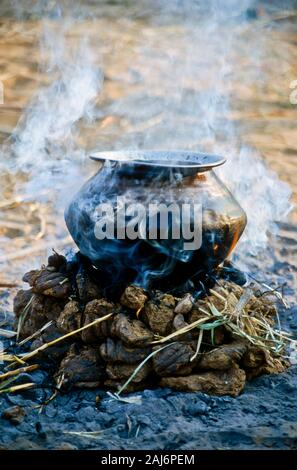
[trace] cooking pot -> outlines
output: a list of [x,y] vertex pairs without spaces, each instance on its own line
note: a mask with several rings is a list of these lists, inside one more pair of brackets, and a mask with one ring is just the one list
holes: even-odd
[[198,279],[215,270],[232,252],[246,225],[246,214],[229,190],[212,169],[225,163],[225,159],[217,155],[196,152],[180,151],[114,151],[112,152],[95,152],[90,157],[99,163],[98,172],[86,182],[74,197],[65,213],[65,220],[70,233],[83,256],[106,283],[132,282],[145,286],[152,284],[157,286],[166,283],[178,285],[190,279]]

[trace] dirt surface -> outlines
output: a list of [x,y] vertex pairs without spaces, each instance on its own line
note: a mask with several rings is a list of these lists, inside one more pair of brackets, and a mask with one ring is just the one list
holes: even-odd
[[[127,395],[126,398],[140,397],[141,403],[130,404],[117,401],[98,389],[94,391],[73,391],[69,394],[59,395],[45,407],[36,409],[36,405],[41,404],[54,392],[44,384],[49,382],[47,372],[36,371],[29,375],[24,373],[16,383],[28,382],[32,380],[42,387],[35,390],[1,397],[0,406],[0,414],[13,405],[22,406],[26,414],[20,424],[16,425],[5,419],[0,419],[0,447],[12,449],[68,448],[89,449],[267,449],[281,449],[296,448],[297,442],[297,366],[291,366],[285,373],[257,378],[248,383],[243,393],[238,398],[224,397],[211,397],[202,393],[181,393],[166,389],[148,390]],[[295,293],[297,240],[295,227],[287,225],[283,230],[279,243],[272,247],[272,252],[256,262],[254,268],[257,273],[261,267],[262,279],[269,279],[269,283],[284,284],[284,293],[292,306],[287,310],[280,305],[282,327],[296,335],[297,331],[297,310],[294,304]],[[282,245],[285,235],[291,238],[292,242],[288,252],[290,262],[282,261],[283,253]]]
[[[0,416],[6,409],[15,405],[23,407],[25,414],[18,425],[0,417],[0,448],[19,449],[71,448],[88,449],[280,449],[297,448],[297,368],[295,364],[284,374],[260,377],[250,382],[239,397],[211,397],[201,393],[181,393],[161,389],[132,394],[127,397],[141,396],[141,404],[129,404],[116,401],[102,391],[76,391],[58,396],[42,409],[35,408],[52,395],[53,391],[47,387],[47,372],[36,371],[29,375],[23,374],[15,384],[34,380],[41,388],[17,394],[0,395]],[[94,15],[76,24],[69,32],[73,40],[80,40],[82,32],[88,30],[98,51],[98,65],[104,64],[105,84],[96,106],[95,120],[92,125],[82,125],[76,142],[84,148],[105,148],[174,146],[196,148],[197,143],[206,148],[211,147],[206,127],[202,125],[203,107],[195,111],[194,104],[207,84],[207,76],[202,73],[214,64],[207,64],[207,50],[200,60],[188,62],[184,50],[189,41],[191,26],[183,30],[183,21],[166,21],[149,7],[137,11],[106,2],[91,3]],[[215,123],[231,122],[242,141],[253,145],[282,179],[292,186],[295,202],[297,193],[296,164],[296,106],[289,103],[290,83],[296,79],[296,18],[276,9],[268,10],[278,2],[263,2],[266,9],[254,22],[243,23],[243,34],[238,42],[237,65],[228,79],[232,93],[232,107],[223,115],[218,115]],[[1,78],[5,86],[5,102],[0,107],[0,134],[2,141],[10,137],[18,120],[33,94],[48,82],[48,76],[38,67],[41,61],[39,46],[42,26],[38,13],[20,20],[20,15],[12,15],[7,2],[2,1],[0,26]],[[32,202],[13,206],[9,215],[2,209],[0,248],[2,268],[1,280],[18,282],[23,272],[38,266],[52,246],[60,247],[71,246],[62,217],[57,215],[50,203],[38,198]],[[246,264],[252,274],[272,286],[283,285],[283,291],[290,305],[287,310],[280,304],[282,327],[297,336],[296,286],[297,282],[297,236],[296,215],[292,214],[291,223],[282,224],[278,237],[270,242],[269,248],[256,257],[247,255]],[[23,176],[4,173],[1,180],[3,197],[9,199],[19,195],[19,182]],[[15,289],[0,288],[1,318],[7,313],[8,325],[13,323],[11,302]],[[81,165],[81,181],[96,169]],[[216,138],[224,144],[225,126],[219,126]],[[184,70],[180,81],[183,85],[182,93],[176,84],[175,73]],[[186,70],[199,72],[199,80],[191,81]],[[191,59],[200,55],[195,48],[189,53]],[[147,57],[154,59],[155,69],[150,67]],[[28,247],[35,249],[34,253],[22,251]],[[266,53],[261,53],[264,41]]]

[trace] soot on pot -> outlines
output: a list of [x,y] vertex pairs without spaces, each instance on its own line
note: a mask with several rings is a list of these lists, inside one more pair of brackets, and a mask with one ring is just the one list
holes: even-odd
[[[83,257],[87,260],[94,275],[107,285],[123,284],[130,282],[146,287],[155,285],[178,286],[190,280],[204,279],[225,260],[234,248],[246,225],[246,216],[243,210],[226,187],[214,173],[213,167],[223,164],[225,160],[218,156],[199,153],[178,151],[176,152],[138,151],[136,152],[109,152],[94,155],[93,159],[103,162],[101,168],[81,189],[73,199],[65,214],[66,224]],[[148,227],[153,219],[153,231],[149,230]],[[113,233],[108,233],[108,227],[114,227]],[[98,237],[98,226],[101,232]]]

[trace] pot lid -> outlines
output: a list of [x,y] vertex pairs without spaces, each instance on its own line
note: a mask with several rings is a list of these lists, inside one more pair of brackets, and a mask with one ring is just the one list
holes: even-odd
[[107,161],[118,163],[149,166],[154,167],[192,169],[198,171],[210,169],[224,164],[226,160],[224,157],[218,155],[184,150],[169,151],[161,150],[135,150],[129,151],[103,151],[91,153],[90,158],[93,160],[102,162]]

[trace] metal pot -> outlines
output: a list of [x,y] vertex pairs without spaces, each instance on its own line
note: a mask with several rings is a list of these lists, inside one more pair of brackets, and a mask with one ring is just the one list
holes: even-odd
[[193,277],[198,279],[211,272],[231,254],[246,225],[246,214],[223,183],[214,172],[213,168],[223,164],[225,159],[216,155],[183,151],[120,151],[92,153],[91,158],[101,163],[99,171],[85,184],[75,196],[65,213],[66,224],[81,253],[98,273],[107,283],[134,282],[142,285],[168,283],[178,285]]

